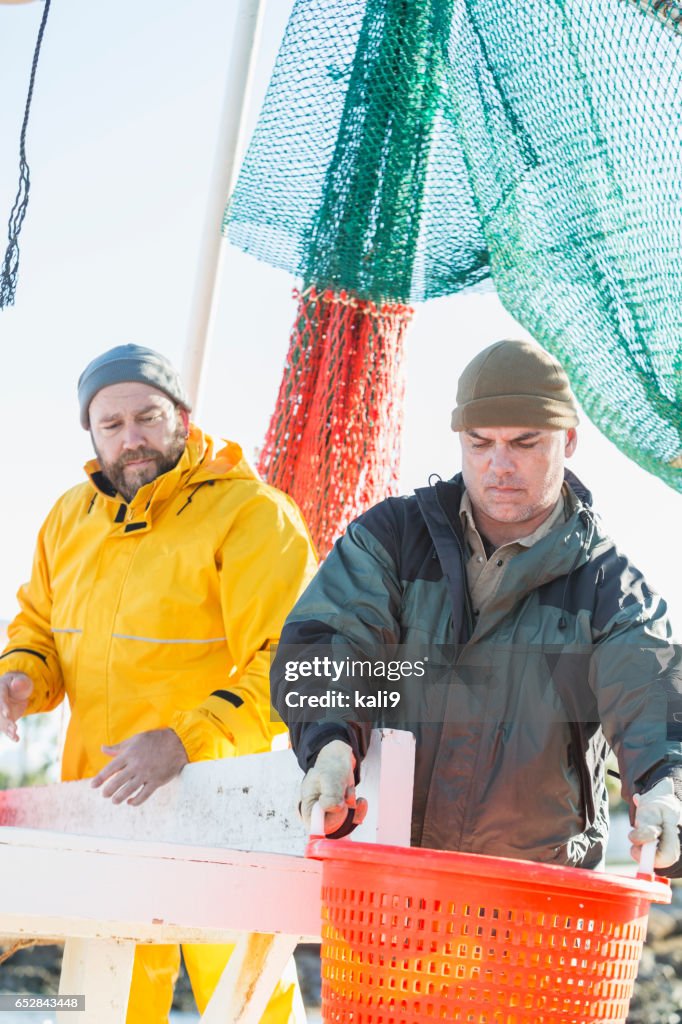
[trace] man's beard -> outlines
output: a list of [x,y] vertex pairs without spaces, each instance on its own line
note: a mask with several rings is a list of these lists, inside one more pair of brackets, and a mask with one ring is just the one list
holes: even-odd
[[[186,444],[186,435],[183,423],[179,421],[174,436],[164,452],[151,448],[141,447],[134,451],[128,451],[113,463],[106,463],[95,446],[95,448],[102,470],[108,480],[125,499],[127,503],[131,502],[137,492],[141,487],[174,468],[183,454]],[[148,459],[152,461],[134,470],[125,471],[127,464],[141,459]]]

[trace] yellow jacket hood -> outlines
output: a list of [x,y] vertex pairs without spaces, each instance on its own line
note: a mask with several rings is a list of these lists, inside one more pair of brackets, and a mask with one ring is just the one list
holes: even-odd
[[[223,447],[214,454],[214,441],[209,435],[205,434],[194,424],[190,424],[190,430],[185,449],[180,459],[174,468],[139,489],[131,504],[146,505],[150,499],[154,501],[157,495],[166,494],[179,487],[191,486],[217,479],[260,479],[244,456],[241,446],[235,442],[223,438]],[[98,459],[94,458],[85,463],[84,470],[95,489],[105,498],[111,500],[118,497],[103,473]]]

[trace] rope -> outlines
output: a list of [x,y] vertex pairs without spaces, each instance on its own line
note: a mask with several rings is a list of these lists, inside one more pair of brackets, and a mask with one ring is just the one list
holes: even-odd
[[6,950],[0,953],[0,965],[1,965],[13,956],[17,952],[23,949],[30,948],[37,945],[53,944],[37,939],[23,939],[14,943]]
[[658,20],[664,27],[677,34],[682,36],[682,4],[677,0],[628,0],[644,13]]
[[19,262],[19,251],[18,238],[27,210],[30,187],[30,172],[26,156],[26,136],[38,62],[45,28],[50,7],[51,0],[44,0],[44,7],[32,63],[29,87],[20,138],[19,185],[8,223],[8,246],[5,254],[0,281],[0,310],[13,304],[15,299]]

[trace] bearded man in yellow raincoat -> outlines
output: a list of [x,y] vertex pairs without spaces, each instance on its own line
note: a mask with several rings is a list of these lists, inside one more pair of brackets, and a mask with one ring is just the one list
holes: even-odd
[[[90,431],[97,458],[85,465],[88,480],[67,491],[55,504],[40,532],[30,582],[19,590],[20,612],[8,628],[9,644],[0,658],[0,731],[15,740],[21,715],[52,710],[67,696],[71,711],[62,764],[63,780],[90,778],[113,803],[141,804],[191,762],[268,751],[277,726],[270,721],[268,675],[270,646],[278,639],[284,619],[316,569],[313,548],[300,512],[289,497],[260,481],[243,458],[239,445],[229,442],[215,453],[212,440],[189,421],[190,405],[177,372],[163,355],[136,345],[122,345],[103,354],[86,366],[78,384],[81,424]],[[167,1020],[179,964],[179,948],[153,945],[137,948],[126,1024],[156,1024]],[[208,1001],[233,947],[195,945],[182,948],[200,1013]],[[294,1024],[302,1006],[294,976],[280,982],[262,1019],[269,1024]]]

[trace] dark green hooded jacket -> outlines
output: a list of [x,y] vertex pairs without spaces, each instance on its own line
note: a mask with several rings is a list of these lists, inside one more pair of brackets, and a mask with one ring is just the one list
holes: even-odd
[[[651,592],[641,574],[602,531],[591,509],[591,496],[572,474],[567,473],[572,509],[569,519],[512,559],[493,598],[476,617],[467,589],[459,508],[463,487],[461,477],[418,490],[413,497],[385,499],[350,525],[288,617],[271,675],[273,703],[286,722],[302,769],[309,769],[322,746],[337,737],[351,743],[360,764],[374,723],[408,727],[417,737],[411,844],[592,868],[601,863],[609,830],[604,762],[610,745],[617,755],[624,799],[670,774],[679,783],[682,770],[682,670],[679,650],[673,646],[664,601]],[[409,720],[350,710],[328,712],[316,721],[287,705],[286,694],[316,685],[309,677],[294,681],[285,666],[323,651],[366,659],[427,659],[428,677],[402,682],[403,706],[411,708]],[[354,676],[338,682],[351,692],[368,687],[367,679]],[[397,685],[379,680],[384,689],[395,690]]]

